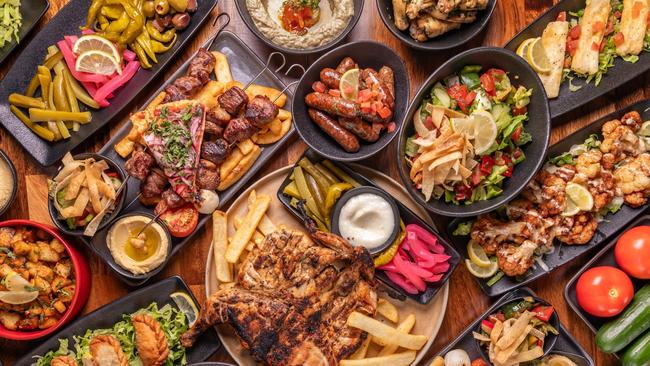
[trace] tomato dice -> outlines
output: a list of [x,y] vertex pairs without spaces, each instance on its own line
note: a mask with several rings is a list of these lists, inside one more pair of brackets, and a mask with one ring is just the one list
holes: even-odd
[[168,209],[161,214],[160,218],[166,225],[172,236],[181,238],[190,235],[195,229],[198,223],[198,211],[191,203],[176,209]]
[[340,90],[336,89],[330,89],[328,92],[329,95],[336,97],[340,97],[341,95]]
[[530,311],[540,320],[548,323],[551,317],[554,312],[554,307],[550,306],[539,305]]
[[579,40],[575,39],[573,39],[567,42],[567,52],[568,52],[570,56],[574,56],[575,52],[576,51],[578,46]]
[[576,296],[580,307],[590,314],[599,317],[610,317],[615,316],[622,312],[631,301],[634,295],[634,288],[630,279],[624,272],[617,268],[609,266],[594,267],[584,272],[579,278],[576,285]]
[[489,364],[485,361],[482,359],[476,359],[472,361],[470,366],[489,366]]
[[625,38],[623,33],[619,32],[612,37],[613,41],[616,46],[620,46],[625,42]]
[[317,81],[312,84],[312,88],[315,92],[324,93],[327,91],[327,87],[326,86],[323,82],[319,81]]
[[485,174],[490,174],[494,165],[495,161],[495,159],[490,156],[485,155],[487,156],[483,156],[480,165],[480,170]]
[[516,144],[519,140],[523,129],[522,125],[518,126],[512,134],[511,136],[512,142],[513,140]]
[[480,76],[480,81],[484,89],[488,95],[492,96],[496,95],[496,93],[494,77],[490,74],[486,72]]
[[556,20],[561,22],[566,21],[567,17],[566,12],[563,11],[559,13]]
[[615,247],[615,258],[618,265],[628,274],[633,277],[641,279],[650,279],[650,226],[638,226],[626,231],[618,240]]
[[579,39],[581,31],[581,27],[579,24],[575,26],[569,31],[568,35],[572,40],[576,40]]

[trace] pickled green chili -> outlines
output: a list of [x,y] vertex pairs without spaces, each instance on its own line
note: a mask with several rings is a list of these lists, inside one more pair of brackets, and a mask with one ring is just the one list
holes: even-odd
[[25,108],[39,108],[43,109],[46,108],[46,104],[40,99],[35,98],[23,95],[17,93],[13,93],[9,96],[8,100],[10,104],[18,107]]
[[173,28],[168,30],[161,34],[153,25],[152,21],[150,20],[146,22],[146,29],[152,39],[164,43],[170,42],[174,36],[177,31]]
[[29,119],[33,122],[42,122],[55,120],[59,120],[74,121],[84,124],[88,123],[92,120],[92,116],[90,112],[76,112],[54,111],[44,109],[30,108],[29,111]]
[[175,33],[174,36],[171,42],[167,45],[165,45],[162,43],[152,39],[151,41],[151,45],[154,52],[159,54],[162,53],[166,52],[173,47],[177,39],[177,35]]
[[14,115],[37,135],[45,140],[50,142],[54,141],[55,137],[54,133],[47,129],[37,124],[32,122],[22,111],[15,106],[11,104],[10,110]]

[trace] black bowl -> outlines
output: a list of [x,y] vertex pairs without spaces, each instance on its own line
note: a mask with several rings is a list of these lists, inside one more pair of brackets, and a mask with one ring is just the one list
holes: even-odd
[[[550,353],[555,353],[553,350],[555,344],[559,336],[549,333],[545,338],[543,348],[544,354],[543,352],[544,357]],[[536,296],[521,296],[508,301],[500,306],[495,312],[507,305],[513,303],[522,301],[526,298],[532,298],[536,304],[537,303],[547,306],[552,306],[550,303]],[[560,328],[560,320],[556,310],[554,307],[554,311],[548,323],[552,326],[559,332]],[[484,360],[489,360],[489,356],[485,348],[481,346],[479,341],[475,339],[475,344],[482,356]],[[481,322],[479,322],[475,331],[479,333],[481,332]]]
[[[360,18],[364,7],[364,0],[353,0],[354,8],[354,13],[345,29],[336,37],[326,44],[318,47],[307,49],[299,49],[286,47],[273,42],[268,38],[259,30],[251,17],[246,4],[246,0],[234,0],[238,12],[246,25],[252,33],[253,33],[263,42],[270,47],[280,51],[284,53],[298,55],[306,55],[313,54],[325,51],[335,46],[348,36],[348,35],[356,25]],[[330,0],[334,2],[338,0]]]
[[356,196],[361,194],[368,193],[374,194],[383,198],[388,202],[391,207],[395,223],[392,233],[384,243],[374,248],[368,250],[371,255],[377,254],[383,251],[395,241],[400,231],[400,215],[398,206],[393,198],[383,190],[375,187],[367,186],[362,186],[350,190],[344,193],[342,197],[337,201],[333,208],[331,216],[331,231],[335,234],[340,236],[339,219],[340,211],[347,201]]
[[[499,48],[487,47],[481,47],[466,51],[452,58],[436,70],[427,80],[420,89],[411,103],[403,121],[398,142],[397,155],[400,177],[411,196],[419,203],[430,211],[441,215],[455,217],[468,217],[491,211],[516,197],[534,176],[543,164],[549,143],[550,131],[550,116],[548,102],[544,88],[538,76],[528,63],[511,51]],[[528,109],[529,120],[525,124],[526,130],[533,136],[533,141],[521,148],[527,158],[516,166],[511,177],[504,181],[502,194],[492,199],[476,202],[469,205],[446,203],[443,199],[426,201],[423,194],[414,186],[409,177],[409,167],[404,156],[404,152],[407,138],[415,134],[412,118],[423,98],[434,84],[451,74],[457,72],[465,65],[481,65],[484,71],[492,67],[500,68],[509,73],[514,85],[523,85],[534,90]]]
[[[65,221],[59,218],[58,213],[53,203],[53,198],[48,195],[48,209],[52,221],[59,230],[66,234],[74,236],[82,236],[85,228],[70,230]],[[111,170],[117,172],[122,182],[126,180],[127,176],[123,169],[114,161],[102,155],[94,153],[83,153],[72,156],[76,160],[80,160],[89,158],[93,158],[97,161],[101,160],[105,160],[108,164]],[[99,232],[115,219],[122,209],[127,195],[127,186],[125,186],[114,204],[115,208],[111,214],[105,216],[96,231]],[[60,166],[57,170],[57,174],[61,170],[63,166]]]
[[15,168],[11,160],[8,156],[4,151],[0,150],[0,160],[3,160],[7,165],[11,173],[13,180],[13,188],[9,199],[4,206],[0,206],[0,216],[2,216],[10,207],[15,200],[17,193],[18,179],[17,174]]
[[424,42],[415,41],[410,35],[408,30],[402,31],[395,26],[394,21],[392,0],[376,0],[376,3],[380,17],[385,25],[400,41],[413,48],[426,51],[451,49],[467,43],[478,35],[487,25],[496,6],[497,0],[488,0],[488,4],[486,9],[478,12],[476,21],[472,23],[464,24],[458,29],[453,30]]
[[340,161],[355,161],[367,158],[375,154],[389,144],[397,134],[397,129],[391,133],[384,131],[379,139],[373,143],[362,143],[359,151],[352,153],[348,153],[314,123],[308,115],[307,107],[304,101],[305,96],[312,91],[312,83],[320,79],[320,70],[328,67],[335,68],[344,57],[350,56],[358,63],[360,68],[366,68],[370,67],[378,70],[383,66],[391,67],[394,71],[395,85],[395,103],[393,120],[397,123],[403,119],[409,96],[409,83],[407,71],[403,61],[394,51],[385,45],[372,41],[358,41],[341,46],[325,54],[312,64],[303,76],[294,94],[292,103],[294,120],[297,131],[306,144],[321,155],[330,159]]

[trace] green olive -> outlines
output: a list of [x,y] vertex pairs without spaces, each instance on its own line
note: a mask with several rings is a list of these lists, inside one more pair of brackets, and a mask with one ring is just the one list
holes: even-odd
[[153,0],[148,0],[144,2],[142,10],[144,15],[148,18],[151,18],[155,16],[156,12],[156,8],[155,4]]
[[188,0],[168,0],[168,1],[170,5],[176,12],[181,13],[185,12],[188,6]]
[[167,14],[170,10],[170,6],[168,1],[166,0],[157,0],[155,4],[155,11],[157,14],[162,16]]

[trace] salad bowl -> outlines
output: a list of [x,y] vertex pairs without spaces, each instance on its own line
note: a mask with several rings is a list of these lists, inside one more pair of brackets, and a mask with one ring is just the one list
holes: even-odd
[[[450,217],[468,217],[491,211],[516,197],[534,176],[537,171],[543,164],[548,146],[550,134],[550,115],[547,97],[540,79],[531,67],[514,53],[500,48],[488,47],[480,47],[463,52],[448,61],[435,71],[424,83],[409,106],[401,122],[397,148],[398,171],[402,180],[410,195],[420,204],[434,213]],[[411,162],[405,154],[408,140],[415,136],[414,116],[431,96],[431,90],[443,83],[450,83],[449,76],[460,71],[467,66],[474,67],[479,66],[484,74],[496,69],[503,70],[512,82],[512,87],[522,86],[532,91],[526,106],[528,118],[523,124],[530,140],[519,147],[521,151],[521,159],[505,179],[501,177],[500,193],[494,197],[463,202],[446,202],[444,196],[439,199],[432,197],[427,200],[421,190],[410,179]],[[476,101],[464,106],[469,111],[483,109],[475,106]],[[511,103],[509,95],[497,105],[507,105]],[[488,105],[482,113],[488,113],[492,109]],[[478,90],[483,87],[477,76]],[[501,137],[501,130],[494,143]],[[515,105],[507,107],[514,109]],[[480,154],[476,154],[479,159]]]

